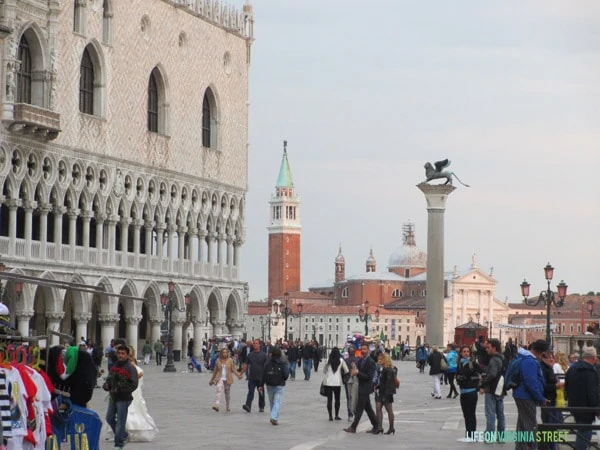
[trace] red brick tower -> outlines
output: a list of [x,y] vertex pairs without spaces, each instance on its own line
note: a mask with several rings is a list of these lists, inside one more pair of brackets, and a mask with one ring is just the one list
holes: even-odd
[[345,278],[345,259],[342,253],[341,243],[340,245],[338,254],[335,260],[335,283],[342,282]]
[[295,195],[291,172],[287,155],[287,141],[284,141],[284,150],[279,175],[277,181],[275,194],[270,199],[269,251],[268,270],[268,300],[270,305],[273,299],[282,298],[284,293],[301,290],[300,277],[300,240],[301,236],[300,213],[300,197]]

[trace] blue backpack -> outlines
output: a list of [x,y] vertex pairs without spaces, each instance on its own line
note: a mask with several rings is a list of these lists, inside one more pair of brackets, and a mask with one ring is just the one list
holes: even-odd
[[524,357],[518,354],[515,358],[512,359],[507,368],[505,373],[504,390],[506,391],[517,388],[522,381],[521,370],[521,364],[524,358]]

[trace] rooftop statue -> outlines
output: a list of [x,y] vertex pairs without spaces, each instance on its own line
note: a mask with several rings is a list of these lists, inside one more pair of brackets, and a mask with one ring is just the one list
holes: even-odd
[[426,174],[426,179],[424,183],[430,182],[432,180],[445,178],[446,180],[445,185],[449,184],[452,185],[452,177],[455,177],[463,186],[470,187],[470,186],[462,182],[456,175],[456,174],[448,169],[451,163],[450,159],[443,159],[445,160],[437,161],[433,165],[427,161],[424,166]]

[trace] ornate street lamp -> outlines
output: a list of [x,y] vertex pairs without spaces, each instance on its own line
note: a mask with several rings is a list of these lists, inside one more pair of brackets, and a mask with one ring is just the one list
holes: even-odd
[[301,315],[303,307],[302,303],[297,304],[298,313],[294,314],[292,309],[288,307],[289,297],[289,293],[285,291],[284,295],[285,307],[284,306],[285,326],[284,339],[287,343],[289,337],[288,328],[288,317],[299,318],[300,329],[299,333],[301,334]]
[[[365,308],[361,307],[358,312],[360,321],[365,323],[365,336],[369,336],[368,322],[373,320],[373,316],[369,314],[369,301],[365,300],[363,304]],[[378,321],[380,312],[377,308],[374,313],[374,318]]]
[[[168,282],[168,293],[161,294],[161,302],[168,328],[167,343],[168,348],[167,357],[167,362],[163,370],[165,372],[177,372],[173,362],[173,329],[172,318],[173,308],[181,312],[185,312],[187,308],[178,308],[175,292],[175,284],[172,282]],[[192,298],[189,294],[184,297],[187,306]]]
[[[591,318],[598,318],[600,317],[600,313],[594,311],[594,304],[595,304],[594,300],[590,298],[586,303],[587,303],[587,308]],[[584,331],[586,330],[582,330],[582,334]]]
[[562,307],[567,293],[567,285],[562,280],[557,286],[557,291],[556,293],[551,290],[551,281],[553,277],[554,268],[548,263],[544,268],[545,278],[547,281],[547,288],[545,291],[541,291],[537,299],[535,300],[528,298],[530,293],[530,284],[525,280],[520,284],[522,294],[524,298],[524,303],[530,306],[536,306],[542,303],[546,306],[546,341],[549,347],[551,346],[551,335],[550,312],[551,306]]

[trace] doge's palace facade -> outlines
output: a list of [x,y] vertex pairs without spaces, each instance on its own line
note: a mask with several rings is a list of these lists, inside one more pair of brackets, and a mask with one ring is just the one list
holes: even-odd
[[0,5],[1,94],[0,169],[0,260],[11,273],[102,287],[105,292],[143,298],[139,300],[25,282],[22,295],[16,298],[13,280],[4,284],[2,302],[7,303],[21,334],[43,334],[47,328],[108,343],[112,337],[124,337],[134,345],[159,338],[164,317],[159,298],[171,281],[180,311],[174,313],[174,350],[182,350],[186,338],[228,334],[241,337],[248,285],[238,277],[243,243],[248,156],[248,76],[253,30],[252,8],[247,2],[241,11],[215,0],[4,0]]

